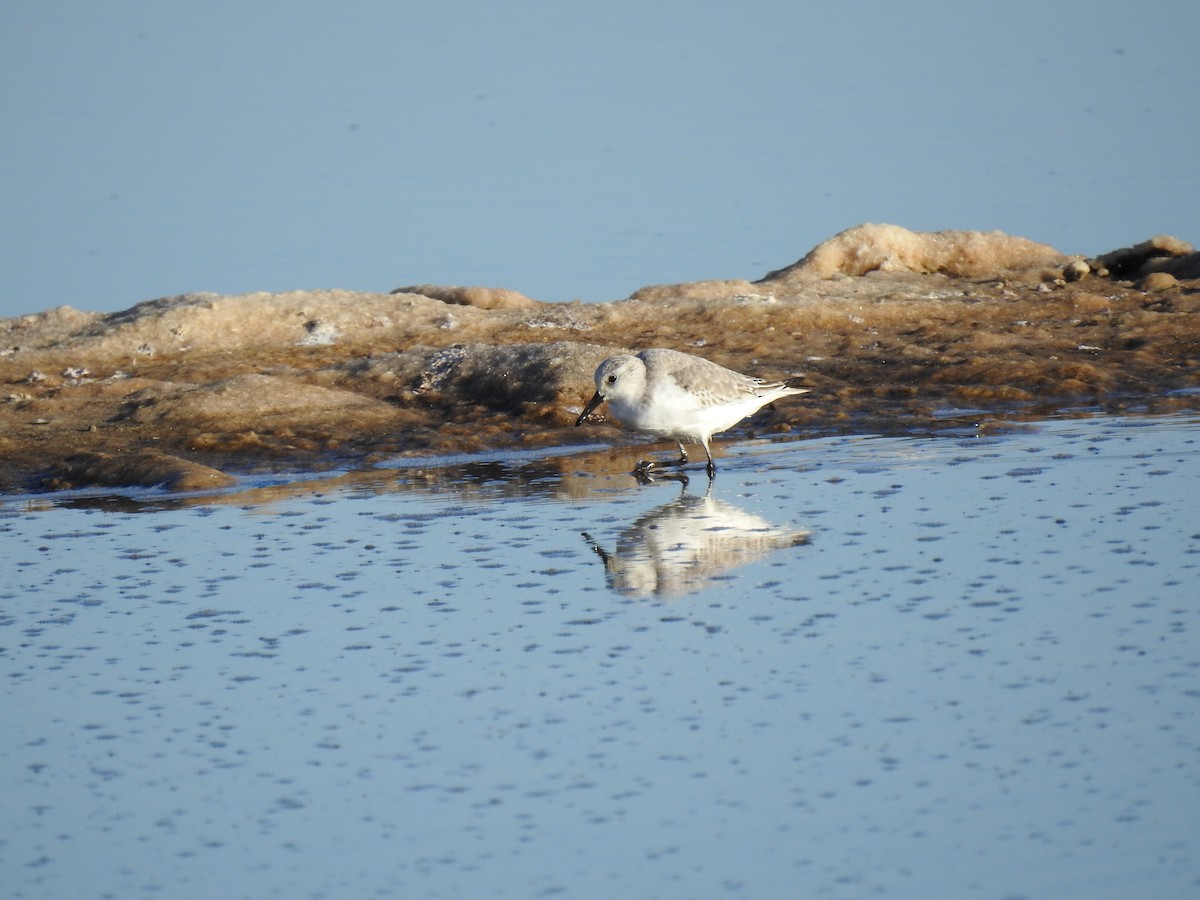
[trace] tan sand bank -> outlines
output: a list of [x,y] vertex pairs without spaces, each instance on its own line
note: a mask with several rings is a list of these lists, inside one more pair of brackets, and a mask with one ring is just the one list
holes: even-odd
[[1200,408],[1200,255],[1177,239],[1160,237],[1088,260],[1065,257],[1049,246],[995,232],[915,233],[890,225],[862,225],[824,242],[799,261],[753,282],[734,280],[651,286],[612,303],[542,303],[506,289],[420,285],[389,293],[322,291],[227,296],[195,294],[150,301],[116,313],[88,313],[65,307],[0,321],[0,489],[7,492],[98,485],[159,485],[183,491],[226,486],[236,474],[259,469],[309,469],[400,454],[433,455],[630,439],[613,426],[570,427],[593,390],[592,370],[616,350],[663,346],[699,354],[738,370],[773,378],[804,374],[812,391],[760,412],[746,427],[762,432],[896,431],[934,427],[947,408],[969,408],[1001,415],[1042,414],[1073,406]]

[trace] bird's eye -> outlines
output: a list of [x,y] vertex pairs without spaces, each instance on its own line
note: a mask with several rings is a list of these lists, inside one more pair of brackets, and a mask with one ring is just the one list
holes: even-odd
[[614,374],[610,374],[607,378],[607,384],[614,384],[618,377]]

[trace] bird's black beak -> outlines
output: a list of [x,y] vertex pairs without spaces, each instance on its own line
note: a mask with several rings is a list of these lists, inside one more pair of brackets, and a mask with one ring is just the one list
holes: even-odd
[[604,401],[604,397],[597,391],[588,403],[575,423],[576,427],[582,424],[592,411]]

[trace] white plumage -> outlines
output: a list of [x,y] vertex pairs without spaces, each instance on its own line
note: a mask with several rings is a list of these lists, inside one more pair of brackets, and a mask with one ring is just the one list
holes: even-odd
[[575,424],[579,426],[600,403],[607,401],[614,418],[628,428],[658,437],[675,440],[681,452],[680,465],[688,461],[684,442],[700,444],[705,449],[709,478],[716,473],[710,445],[712,435],[730,428],[768,403],[783,397],[807,392],[806,388],[796,386],[797,379],[772,382],[741,374],[700,357],[668,349],[655,348],[642,351],[635,356],[625,355],[611,357],[602,362],[595,372],[596,391]]

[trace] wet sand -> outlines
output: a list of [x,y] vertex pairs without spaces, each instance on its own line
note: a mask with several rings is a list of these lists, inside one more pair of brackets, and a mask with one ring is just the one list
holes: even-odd
[[1038,416],[1080,406],[1111,412],[1200,409],[1200,254],[1174,238],[1158,238],[1087,260],[1065,257],[1049,246],[993,232],[913,233],[894,226],[863,225],[821,243],[798,262],[753,281],[733,280],[650,286],[612,303],[540,302],[511,290],[417,285],[389,293],[317,291],[229,296],[194,294],[155,300],[109,315],[63,307],[0,322],[0,454],[0,491],[11,492],[102,486],[159,486],[179,492],[227,487],[247,472],[308,470],[388,459],[637,440],[609,423],[571,427],[593,389],[592,372],[600,360],[617,351],[660,345],[699,354],[730,367],[769,378],[805,375],[811,393],[777,403],[748,422],[739,434],[901,433],[938,429],[955,409],[979,418]]

